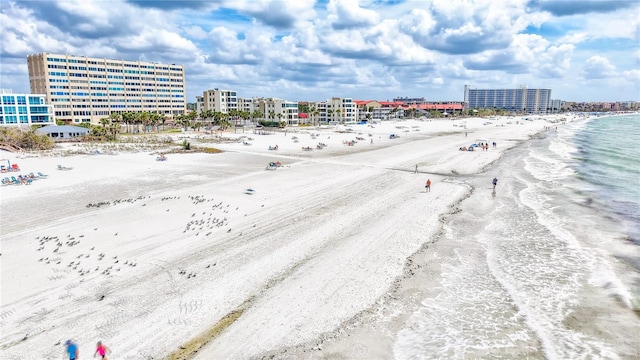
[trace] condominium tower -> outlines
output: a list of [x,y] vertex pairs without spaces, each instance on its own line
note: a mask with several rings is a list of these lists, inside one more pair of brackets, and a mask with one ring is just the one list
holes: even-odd
[[151,62],[118,60],[69,55],[43,53],[27,56],[31,94],[44,94],[48,103],[54,106],[56,119],[69,123],[99,123],[100,119],[108,117],[111,113],[136,112],[158,113],[168,116],[183,114],[186,108],[186,91],[184,65],[160,64]]
[[530,89],[523,87],[516,89],[471,89],[469,85],[465,85],[464,92],[464,101],[468,109],[481,108],[493,108],[504,109],[512,111],[524,111],[530,113],[545,113],[548,111],[551,94],[551,89]]

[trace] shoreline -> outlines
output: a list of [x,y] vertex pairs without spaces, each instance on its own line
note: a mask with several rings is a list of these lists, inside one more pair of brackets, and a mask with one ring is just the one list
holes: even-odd
[[[443,228],[432,240],[409,257],[404,274],[390,292],[378,301],[374,306],[363,311],[331,333],[323,334],[317,341],[262,354],[262,358],[300,359],[353,358],[385,358],[398,357],[398,334],[421,327],[415,319],[415,314],[426,310],[427,303],[432,305],[440,295],[442,258],[452,257],[452,266],[459,266],[462,256],[451,256],[449,247],[458,247],[463,254],[479,251],[473,243],[462,245],[449,234],[450,228]],[[640,328],[632,315],[638,315],[637,309],[627,308],[628,304],[606,286],[602,287],[590,282],[589,286],[584,286],[576,296],[579,302],[575,308],[563,321],[563,325],[576,336],[584,336],[586,341],[593,341],[598,351],[612,351],[622,357],[638,355],[640,344],[624,336],[637,332]],[[534,332],[533,339],[510,349],[503,349],[497,353],[511,357],[544,358],[559,356],[538,331],[535,323],[527,324]],[[474,188],[442,217],[458,218],[459,213],[472,213],[473,203],[483,202],[482,188]],[[484,353],[470,345],[465,356],[497,356],[489,350]],[[487,166],[478,175],[502,167],[501,161]],[[544,140],[543,133],[533,134],[532,138]],[[458,227],[464,216],[449,226]],[[432,358],[442,358],[441,352],[432,354]],[[606,319],[616,318],[615,325]],[[598,341],[603,341],[602,349],[598,347]],[[467,229],[465,233],[469,235],[471,231]],[[590,248],[588,241],[584,246]],[[606,345],[614,347],[607,350]],[[461,250],[469,246],[469,250]]]

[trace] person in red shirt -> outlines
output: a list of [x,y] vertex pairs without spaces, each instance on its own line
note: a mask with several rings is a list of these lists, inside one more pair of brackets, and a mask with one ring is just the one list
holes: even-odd
[[426,187],[425,185],[426,191],[426,192],[430,192],[431,182],[429,178],[426,182]]

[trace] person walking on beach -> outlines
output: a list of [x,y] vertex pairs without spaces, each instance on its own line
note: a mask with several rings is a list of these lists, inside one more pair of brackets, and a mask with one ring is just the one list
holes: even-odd
[[77,345],[71,340],[67,340],[65,343],[66,347],[66,352],[67,352],[69,356],[69,360],[77,360],[79,357],[79,350]]
[[100,355],[102,360],[107,360],[106,355],[107,353],[111,353],[110,349],[100,341],[98,341],[94,355],[95,358],[96,354]]
[[426,182],[426,187],[425,185],[426,192],[430,192],[431,182],[429,178]]
[[416,163],[415,168],[415,172],[417,175],[418,171],[418,166]]
[[498,180],[495,176],[492,182],[493,186],[494,191],[498,182]]

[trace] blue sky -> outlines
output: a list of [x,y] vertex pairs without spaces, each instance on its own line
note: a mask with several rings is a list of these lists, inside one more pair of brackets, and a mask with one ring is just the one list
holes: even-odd
[[236,90],[240,97],[276,97],[297,101],[305,100],[320,101],[335,96],[362,99],[390,100],[395,97],[425,97],[430,100],[462,100],[465,83],[475,88],[512,88],[525,85],[531,88],[552,88],[552,98],[570,101],[640,101],[640,1],[448,0],[96,0],[0,0],[1,51],[0,56],[0,88],[29,93],[27,55],[45,52],[131,60],[185,64],[188,103],[205,90],[215,88]]

